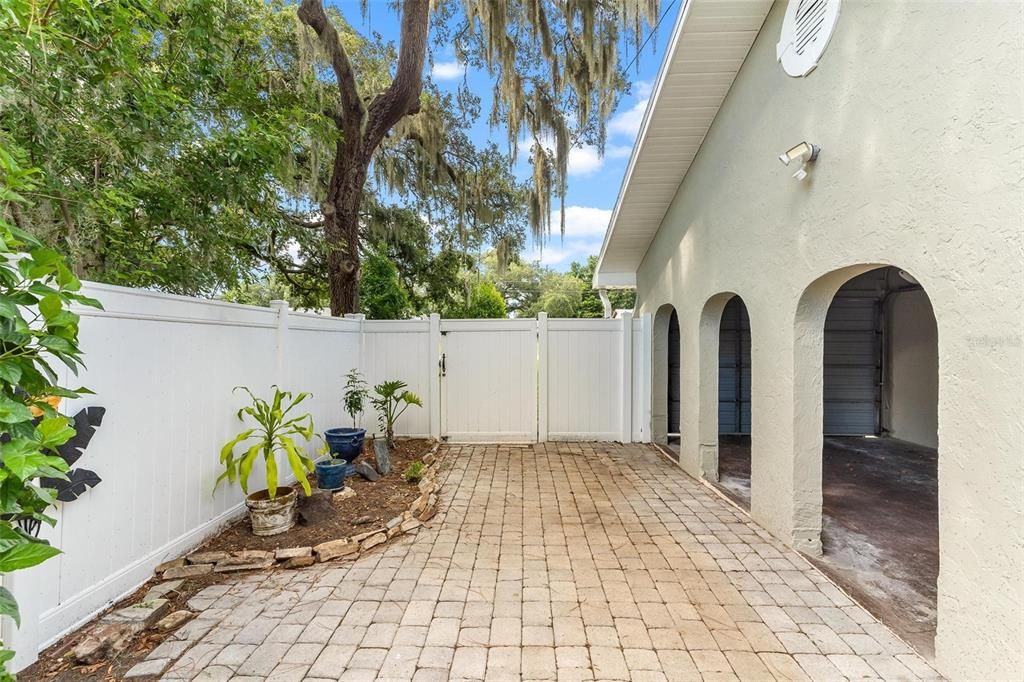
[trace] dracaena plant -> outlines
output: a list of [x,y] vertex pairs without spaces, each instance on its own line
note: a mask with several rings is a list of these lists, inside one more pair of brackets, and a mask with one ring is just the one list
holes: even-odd
[[375,396],[370,400],[377,411],[380,429],[384,434],[389,447],[394,447],[394,425],[411,404],[422,407],[422,401],[416,394],[406,390],[407,383],[400,380],[392,380],[374,386]]
[[[223,446],[220,455],[220,460],[226,470],[218,477],[215,488],[225,480],[232,484],[237,481],[244,492],[248,494],[248,480],[255,463],[262,458],[266,472],[267,490],[271,500],[277,496],[279,476],[276,457],[279,453],[284,453],[291,470],[307,496],[311,494],[311,488],[306,475],[314,470],[314,464],[296,440],[309,441],[315,436],[311,414],[293,414],[296,407],[312,395],[303,391],[294,395],[274,385],[274,397],[269,402],[254,395],[251,390],[244,386],[236,387],[234,391],[243,390],[250,398],[252,403],[238,410],[237,418],[244,423],[248,416],[257,426],[244,430]],[[235,448],[241,445],[245,449],[236,455]]]
[[[58,414],[47,397],[74,398],[87,391],[62,387],[54,363],[61,363],[76,373],[82,362],[78,340],[79,316],[71,310],[72,304],[100,307],[98,302],[80,293],[81,284],[68,268],[63,257],[5,219],[5,213],[0,210],[0,574],[30,568],[58,554],[59,550],[26,530],[38,530],[40,523],[56,524],[47,511],[56,502],[56,491],[41,485],[40,478],[67,480],[68,466],[56,449],[76,435],[71,420]],[[35,172],[22,166],[20,154],[0,141],[0,206],[7,206],[13,214],[26,201],[21,194],[35,189]],[[16,601],[9,591],[0,586],[0,614],[21,623]],[[11,679],[5,667],[15,653],[0,646],[0,680]]]

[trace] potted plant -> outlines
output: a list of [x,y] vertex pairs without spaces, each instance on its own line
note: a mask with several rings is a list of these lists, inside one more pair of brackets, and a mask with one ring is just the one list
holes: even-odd
[[407,384],[400,380],[391,380],[375,386],[374,390],[376,394],[371,400],[378,413],[378,418],[380,427],[385,436],[388,447],[394,447],[394,426],[399,417],[412,405],[422,407],[422,401],[417,395],[406,389]]
[[362,415],[366,398],[368,394],[367,385],[358,369],[354,368],[347,373],[343,401],[345,411],[352,420],[353,427],[344,427],[332,428],[325,431],[324,436],[334,459],[342,460],[347,466],[362,452],[365,438],[365,429],[357,427],[358,417]]
[[[237,481],[247,495],[246,502],[254,535],[262,536],[275,535],[289,530],[295,524],[297,493],[292,486],[278,486],[277,454],[283,453],[299,484],[307,496],[312,492],[306,475],[314,470],[314,465],[294,439],[301,438],[308,442],[313,436],[314,430],[311,414],[292,416],[292,411],[311,394],[305,393],[292,394],[273,385],[274,395],[271,402],[258,398],[246,387],[235,387],[246,391],[253,403],[242,408],[236,413],[239,420],[244,422],[246,414],[256,423],[255,427],[244,430],[221,448],[220,460],[226,470],[218,477],[215,488],[225,479],[230,483]],[[258,458],[262,458],[266,472],[267,489],[248,494],[248,478]],[[242,454],[236,456],[235,447],[242,444],[247,446]]]

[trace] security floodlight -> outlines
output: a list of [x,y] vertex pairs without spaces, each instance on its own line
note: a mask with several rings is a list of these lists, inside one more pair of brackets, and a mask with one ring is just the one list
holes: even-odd
[[781,154],[779,155],[779,159],[783,164],[788,166],[793,161],[799,160],[805,163],[815,161],[820,151],[818,146],[803,141]]
[[817,158],[820,151],[819,146],[803,141],[778,156],[779,160],[787,166],[794,162],[799,162],[800,166],[792,176],[799,181],[807,177],[806,164],[814,162]]

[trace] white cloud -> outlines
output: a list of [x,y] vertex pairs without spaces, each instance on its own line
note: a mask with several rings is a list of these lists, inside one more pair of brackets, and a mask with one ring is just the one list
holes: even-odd
[[570,150],[567,167],[570,175],[589,175],[600,169],[604,163],[604,159],[600,156],[596,147],[588,145],[584,145],[580,147],[575,147]]
[[[565,239],[587,237],[603,237],[611,217],[612,211],[608,209],[573,205],[565,207]],[[557,235],[560,228],[561,215],[559,210],[552,211],[551,218],[552,231]]]
[[649,97],[645,97],[637,102],[630,108],[613,116],[608,125],[609,131],[615,134],[619,134],[634,140],[640,129],[647,106],[649,101]]
[[435,62],[431,70],[431,75],[434,80],[454,80],[462,77],[466,71],[466,65],[456,60],[444,62]]
[[653,89],[653,81],[640,80],[633,82],[633,94],[636,100],[632,106],[614,115],[609,122],[608,128],[611,133],[627,137],[631,141],[635,139],[641,127],[644,114],[648,105]]
[[605,154],[607,158],[628,158],[632,151],[632,147],[629,145],[611,145],[606,147]]
[[585,263],[589,255],[596,255],[600,250],[602,239],[598,237],[587,239],[571,239],[567,237],[563,242],[558,235],[557,230],[553,225],[554,232],[542,249],[534,245],[533,250],[523,255],[527,260],[539,262],[543,265],[562,271],[567,270],[571,262]]
[[[590,175],[601,169],[604,164],[604,158],[600,156],[596,147],[587,145],[570,148],[567,168],[569,175],[582,176]],[[528,137],[517,144],[519,157],[528,160],[533,142],[532,138]],[[541,139],[541,143],[545,148],[554,151],[555,147],[555,142],[553,138],[547,136]]]
[[[604,156],[600,155],[596,146],[585,144],[571,148],[569,155],[567,169],[570,176],[590,176],[602,169],[607,159],[621,159],[630,157],[632,149],[632,144],[610,144],[606,146]],[[520,159],[528,160],[533,142],[531,137],[518,143],[518,153]],[[546,137],[542,139],[542,143],[547,149],[554,150],[554,140]]]
[[603,167],[606,159],[617,159],[628,158],[632,151],[632,145],[606,145],[603,157],[599,155],[597,147],[588,145],[574,148],[570,151],[568,163],[568,171],[570,175],[584,176],[591,175]]
[[568,265],[572,258],[573,252],[567,249],[546,245],[542,249],[534,248],[533,252],[527,255],[527,260],[540,263],[542,265],[553,267],[561,265]]
[[585,262],[588,256],[595,255],[599,252],[607,225],[611,216],[611,210],[575,205],[565,207],[566,226],[564,237],[560,234],[560,212],[556,210],[551,213],[551,233],[542,249],[534,244],[532,250],[524,256],[528,259],[559,270],[566,270],[572,261]]
[[648,99],[653,90],[653,82],[648,80],[639,80],[633,83],[635,95],[636,95],[638,99]]

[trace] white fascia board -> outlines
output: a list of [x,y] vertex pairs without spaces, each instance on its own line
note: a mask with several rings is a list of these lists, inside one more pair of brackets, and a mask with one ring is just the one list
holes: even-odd
[[[640,151],[644,144],[654,109],[662,93],[669,69],[673,61],[685,23],[694,0],[684,0],[671,37],[668,49],[659,70],[653,90],[642,120],[641,127],[631,152],[629,163],[618,193],[616,203],[600,249],[593,283],[595,288],[600,288],[598,281],[606,252],[616,224],[622,200],[629,187],[632,175],[637,164]],[[631,286],[635,287],[635,273],[633,274],[634,282]]]
[[636,272],[605,272],[595,271],[593,286],[594,289],[636,289]]

